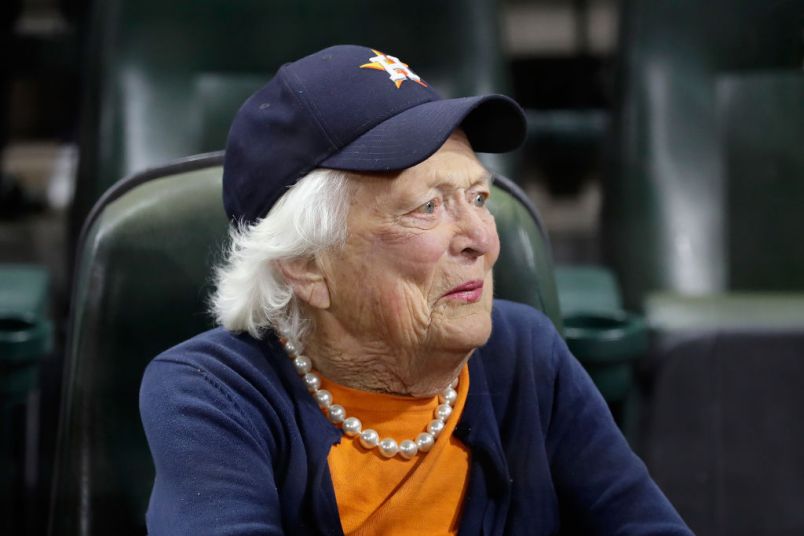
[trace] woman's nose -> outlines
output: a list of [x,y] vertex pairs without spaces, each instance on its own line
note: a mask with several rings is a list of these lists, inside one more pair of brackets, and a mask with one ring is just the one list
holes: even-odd
[[460,206],[455,215],[456,231],[452,241],[452,254],[466,257],[472,260],[488,253],[494,240],[492,235],[496,233],[493,219],[484,207],[478,207],[465,201]]

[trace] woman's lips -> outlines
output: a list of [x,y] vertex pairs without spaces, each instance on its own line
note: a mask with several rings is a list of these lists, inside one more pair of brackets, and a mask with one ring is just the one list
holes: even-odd
[[483,290],[483,280],[472,280],[455,287],[443,295],[444,298],[462,301],[468,303],[473,303],[479,301],[482,296]]

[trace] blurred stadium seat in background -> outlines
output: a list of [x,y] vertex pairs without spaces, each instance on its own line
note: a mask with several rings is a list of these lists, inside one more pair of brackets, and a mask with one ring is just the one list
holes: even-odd
[[230,121],[240,104],[271,77],[281,64],[336,43],[365,44],[402,58],[434,87],[449,96],[505,91],[509,85],[502,52],[495,0],[466,0],[446,2],[396,2],[384,0],[368,4],[354,0],[337,2],[273,0],[175,0],[168,3],[156,0],[112,0],[93,3],[90,22],[90,43],[86,56],[87,75],[83,112],[80,165],[73,216],[75,232],[100,193],[122,177],[187,155],[223,149]]
[[[501,232],[506,235],[495,287],[502,296],[522,296],[549,313],[592,376],[639,454],[692,529],[702,535],[804,535],[804,246],[804,0],[672,0],[452,0],[441,2],[286,0],[19,0],[3,2],[0,86],[0,150],[8,139],[0,188],[0,407],[13,408],[4,419],[0,461],[11,468],[0,492],[5,514],[0,532],[43,534],[51,511],[50,534],[142,534],[151,467],[136,413],[136,387],[143,364],[161,349],[209,325],[202,303],[224,229],[223,215],[207,217],[218,196],[220,154],[171,161],[222,149],[235,110],[283,63],[335,43],[366,44],[398,57],[447,97],[492,92],[513,94],[527,110],[529,140],[517,154],[484,160],[491,168],[515,179],[539,209],[549,240],[535,209],[503,195],[499,202]],[[46,182],[59,182],[61,205],[42,193]],[[148,318],[159,293],[171,296],[169,307]],[[56,415],[61,410],[60,447],[55,455]],[[165,229],[179,220],[199,232]],[[65,371],[64,405],[59,404],[62,366]],[[37,177],[26,176],[24,161],[37,168]],[[81,155],[73,178],[70,154]],[[73,259],[77,264],[74,287],[69,290]],[[58,456],[57,478],[51,483],[53,459]],[[92,212],[78,251],[79,232]],[[72,305],[68,342],[67,304]]]
[[[210,268],[218,259],[228,226],[221,202],[221,153],[193,158],[141,174],[116,184],[95,207],[80,242],[63,411],[59,437],[50,533],[56,535],[97,534],[133,535],[145,533],[144,516],[153,480],[153,466],[139,417],[138,401],[139,381],[148,362],[160,352],[212,326],[206,310]],[[560,326],[561,321],[547,236],[525,194],[503,177],[496,184],[492,208],[503,244],[496,274],[504,279],[496,290],[502,297],[524,302],[544,311]]]
[[655,341],[644,371],[648,395],[643,401],[644,424],[638,445],[652,473],[691,526],[700,534],[792,534],[804,531],[804,427],[800,426],[804,401],[804,303],[804,249],[800,238],[804,223],[804,75],[802,71],[804,3],[716,0],[711,2],[644,0],[623,2],[612,165],[604,183],[603,250],[622,285],[626,305],[644,311]]

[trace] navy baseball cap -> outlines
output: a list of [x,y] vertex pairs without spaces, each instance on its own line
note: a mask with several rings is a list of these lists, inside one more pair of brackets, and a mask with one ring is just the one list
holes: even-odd
[[328,48],[281,67],[273,78],[245,102],[234,118],[227,141],[223,174],[223,197],[225,210],[230,220],[252,223],[264,216],[289,187],[316,167],[363,172],[398,171],[420,163],[437,151],[456,128],[462,128],[475,151],[498,153],[513,150],[523,142],[526,130],[524,113],[517,103],[506,96],[494,95],[444,99],[404,63],[395,57],[364,46],[341,45]]

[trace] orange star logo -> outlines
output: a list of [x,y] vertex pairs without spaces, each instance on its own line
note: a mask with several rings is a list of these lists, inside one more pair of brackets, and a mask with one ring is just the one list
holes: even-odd
[[408,65],[402,62],[396,57],[384,54],[376,50],[371,49],[376,55],[370,59],[370,63],[362,64],[360,68],[374,69],[387,72],[390,79],[398,89],[405,80],[411,80],[427,88],[427,84],[417,75],[408,68]]

